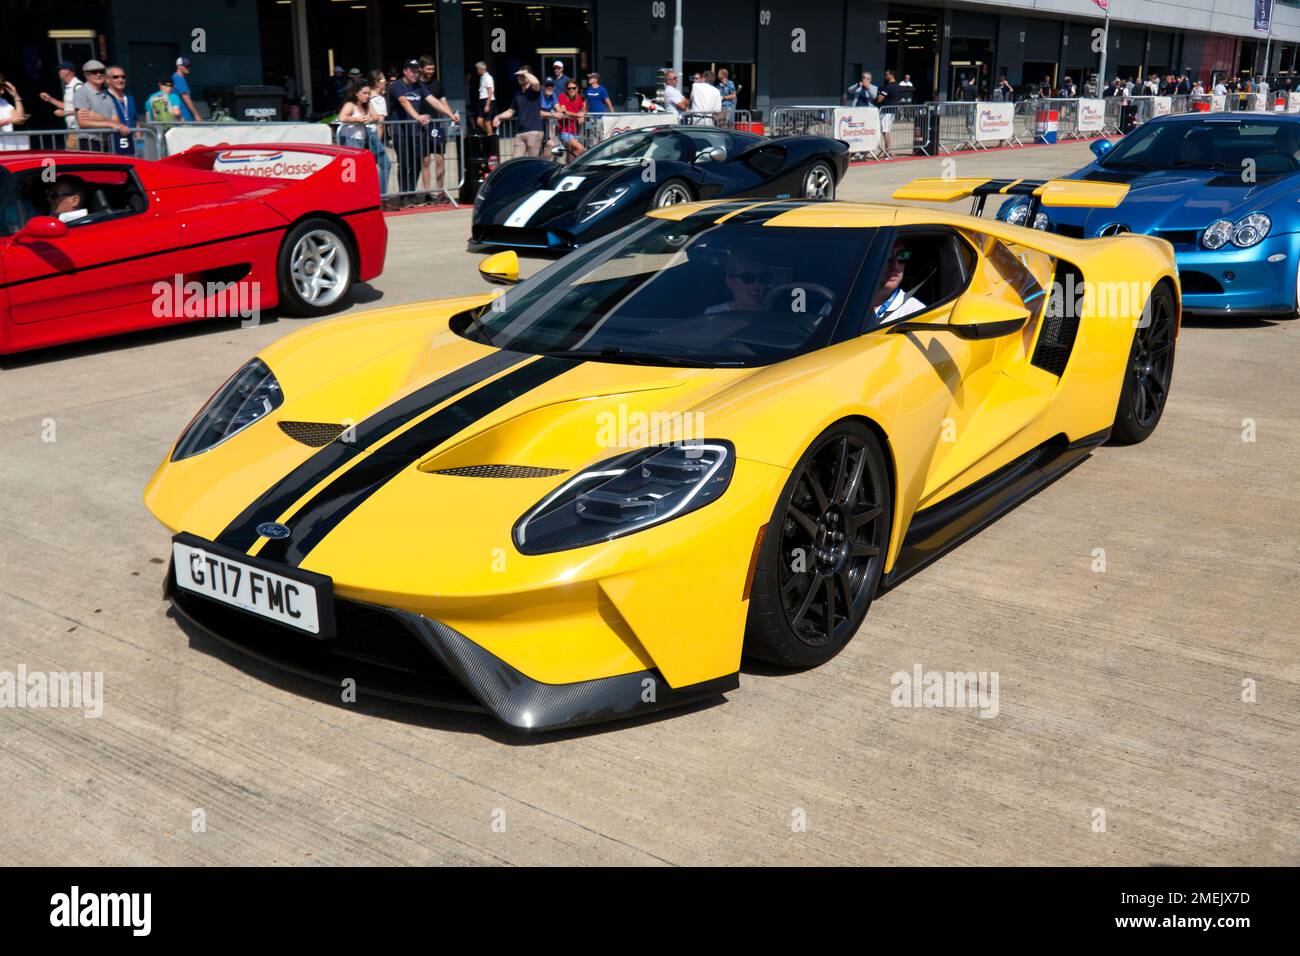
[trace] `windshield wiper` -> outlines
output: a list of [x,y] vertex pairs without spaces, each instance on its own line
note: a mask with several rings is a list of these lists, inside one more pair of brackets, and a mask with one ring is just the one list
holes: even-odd
[[650,366],[678,366],[704,368],[711,368],[740,363],[720,361],[713,362],[674,356],[662,356],[630,352],[616,347],[606,347],[599,349],[556,350],[539,353],[550,357],[599,359],[607,361]]

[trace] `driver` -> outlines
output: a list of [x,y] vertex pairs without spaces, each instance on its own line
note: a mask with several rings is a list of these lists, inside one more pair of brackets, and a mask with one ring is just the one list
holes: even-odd
[[902,286],[904,279],[906,267],[912,256],[912,252],[907,249],[901,238],[894,242],[889,259],[886,263],[881,284],[872,300],[872,307],[876,320],[882,322],[889,322],[924,310],[926,306],[919,300],[910,295]]
[[731,311],[754,311],[763,309],[764,298],[772,279],[772,272],[749,252],[733,249],[728,255],[725,276],[725,284],[732,297],[728,301],[712,305],[705,309],[705,315]]
[[85,191],[85,181],[76,175],[62,173],[47,190],[46,197],[50,213],[61,221],[67,223],[87,216],[90,211],[86,208]]

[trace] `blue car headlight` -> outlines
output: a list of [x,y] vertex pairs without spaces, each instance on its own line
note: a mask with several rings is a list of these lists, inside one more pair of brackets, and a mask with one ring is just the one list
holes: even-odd
[[280,386],[273,373],[260,359],[254,358],[230,378],[208,401],[182,432],[172,456],[172,461],[179,461],[207,451],[248,427],[280,406],[284,399]]
[[1239,247],[1247,248],[1257,244],[1267,236],[1271,226],[1271,220],[1267,215],[1260,213],[1252,213],[1239,220],[1234,224],[1232,234],[1232,242]]
[[630,190],[628,185],[617,185],[608,189],[597,198],[589,201],[580,209],[577,218],[577,223],[583,223],[607,210],[626,194]]
[[633,450],[587,468],[543,499],[517,522],[514,529],[515,544],[521,553],[532,555],[551,553],[609,541],[690,513],[719,498],[728,487],[734,468],[734,447],[726,440],[702,440]]
[[1217,220],[1209,225],[1202,234],[1201,241],[1204,247],[1211,250],[1219,249],[1230,242],[1234,245],[1243,248],[1248,248],[1261,242],[1268,234],[1271,228],[1271,218],[1264,213],[1252,213],[1234,222],[1226,219]]

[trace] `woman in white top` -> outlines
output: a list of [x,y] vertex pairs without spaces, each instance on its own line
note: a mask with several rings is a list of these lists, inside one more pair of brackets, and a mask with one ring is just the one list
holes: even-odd
[[[24,125],[29,117],[25,112],[21,98],[13,84],[9,82],[0,73],[0,133],[13,134],[15,125]],[[29,148],[29,138],[25,136],[3,135],[0,139],[0,150],[25,150]]]
[[346,96],[338,117],[338,141],[340,145],[363,149],[368,149],[368,127],[375,123],[376,119],[370,108],[372,89],[368,84],[360,84],[352,87]]

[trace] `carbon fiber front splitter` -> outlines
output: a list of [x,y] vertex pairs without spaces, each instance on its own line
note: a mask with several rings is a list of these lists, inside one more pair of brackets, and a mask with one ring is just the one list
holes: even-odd
[[[407,611],[339,599],[340,636],[321,641],[177,588],[169,572],[167,594],[178,616],[217,640],[272,666],[338,687],[345,678],[355,680],[358,692],[406,702],[451,709],[489,712],[508,727],[523,731],[546,731],[626,718],[715,698],[739,686],[738,673],[674,689],[656,669],[568,684],[545,684],[532,679],[447,625]],[[354,622],[367,619],[364,628]]]

